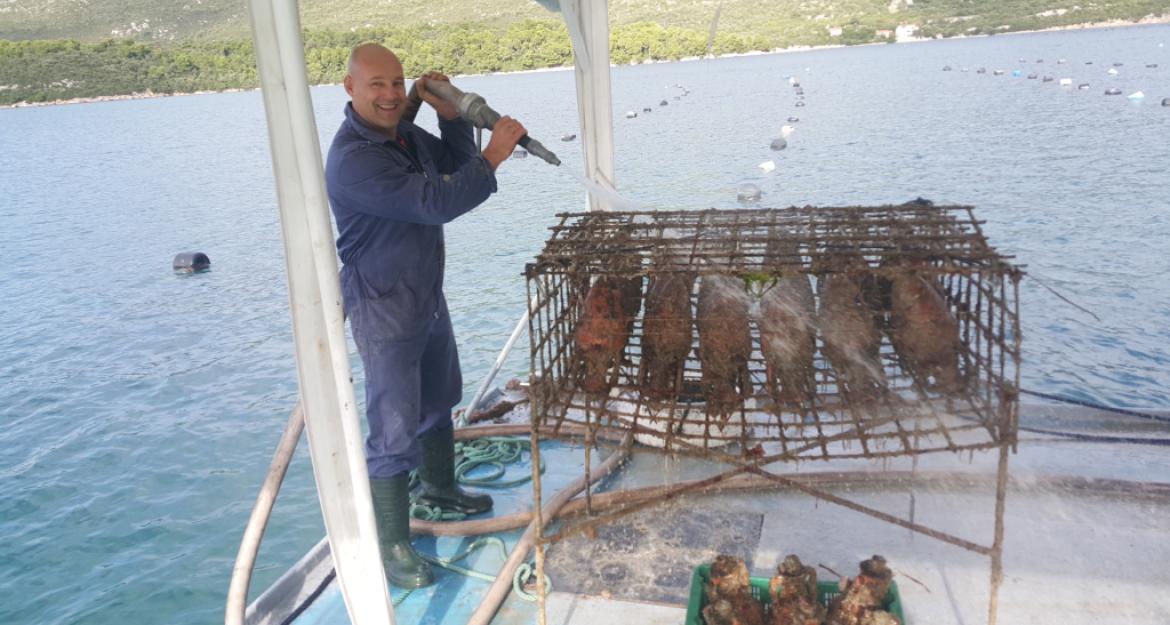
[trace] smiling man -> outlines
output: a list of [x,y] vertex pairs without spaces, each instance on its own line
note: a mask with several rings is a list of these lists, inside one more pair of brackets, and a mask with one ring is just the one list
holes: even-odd
[[[419,78],[408,97],[401,62],[391,51],[377,44],[364,44],[352,50],[344,86],[351,99],[328,154],[326,173],[327,190],[338,230],[337,249],[342,262],[341,281],[345,309],[366,375],[366,409],[369,426],[366,453],[383,561],[390,582],[402,588],[416,588],[433,583],[433,573],[410,545],[408,472],[418,467],[421,480],[418,502],[470,514],[491,510],[490,496],[466,492],[455,484],[452,410],[462,397],[462,380],[454,335],[443,291],[444,253],[443,225],[478,206],[497,189],[494,170],[510,155],[526,130],[516,121],[505,116],[496,125],[482,154],[476,150],[471,125],[459,119],[455,107],[427,91],[426,81],[446,81],[447,77],[433,72]],[[440,139],[412,123],[423,100],[437,112]]]

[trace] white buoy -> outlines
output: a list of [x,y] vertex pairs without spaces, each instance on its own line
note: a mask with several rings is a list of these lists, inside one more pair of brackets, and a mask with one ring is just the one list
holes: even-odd
[[1114,68],[1108,68],[1107,73],[1111,75],[1116,75],[1118,74],[1118,70]]
[[627,111],[625,115],[626,118],[629,119],[635,118],[639,115],[636,112],[632,111]]
[[796,130],[793,126],[785,124],[781,129],[781,133],[782,137],[786,138],[790,136]]
[[774,170],[776,166],[774,161],[770,160],[758,164],[758,166],[762,171],[766,172],[770,172]]
[[1145,97],[1144,93],[1140,90],[1137,91],[1127,96],[1130,99],[1141,99]]
[[1072,86],[1072,82],[1071,78],[1063,78],[1059,80],[1059,85],[1063,87],[1068,87]]

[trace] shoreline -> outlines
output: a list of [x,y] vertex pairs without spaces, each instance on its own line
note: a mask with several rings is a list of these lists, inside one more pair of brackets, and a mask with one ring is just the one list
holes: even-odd
[[[1089,30],[1170,24],[1170,13],[1157,16],[1147,16],[1137,21],[1115,20],[1077,24],[1030,30],[1008,31],[999,33],[930,38],[914,38],[901,41],[875,42],[854,45],[838,44],[777,48],[767,51],[754,51],[702,57],[686,57],[670,60],[647,59],[639,62],[622,65],[611,64],[611,68],[623,66],[685,62],[714,58],[728,58],[777,54],[786,54],[811,51],[869,46],[881,46],[893,44],[912,44],[941,41],[1081,30]],[[258,91],[260,87],[250,88],[234,88],[219,90],[203,90],[191,92],[163,93],[146,92],[115,95],[82,97],[42,102],[24,102],[0,105],[0,110],[135,100],[229,93],[238,93]],[[526,70],[510,70],[477,74],[452,75],[457,78],[564,71],[573,70],[572,65]],[[341,83],[320,83],[309,87],[337,86]]]

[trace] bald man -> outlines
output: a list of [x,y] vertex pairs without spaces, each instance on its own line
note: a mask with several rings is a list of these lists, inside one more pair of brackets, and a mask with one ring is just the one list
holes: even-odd
[[[416,501],[468,514],[484,513],[493,507],[490,496],[463,491],[455,482],[452,409],[462,399],[462,380],[454,335],[443,291],[444,255],[443,225],[478,206],[497,190],[494,171],[510,155],[526,130],[516,121],[504,116],[496,125],[482,154],[476,149],[470,124],[459,119],[455,107],[431,94],[425,87],[428,81],[448,81],[442,74],[430,73],[417,79],[408,97],[401,63],[394,53],[378,44],[364,44],[352,50],[344,86],[351,99],[328,154],[326,176],[328,193],[339,234],[337,241],[345,309],[366,375],[366,409],[369,426],[366,453],[383,561],[391,584],[413,589],[434,583],[433,573],[410,545],[408,471],[418,468],[422,483]],[[412,122],[423,101],[438,113],[439,139]]]

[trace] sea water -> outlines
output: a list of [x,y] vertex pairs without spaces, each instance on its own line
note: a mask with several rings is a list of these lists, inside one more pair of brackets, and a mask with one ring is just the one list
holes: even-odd
[[[220,621],[232,563],[248,513],[297,393],[283,259],[261,96],[249,92],[0,111],[0,355],[0,623],[201,624]],[[1130,407],[1170,406],[1170,175],[1170,109],[1157,106],[1170,92],[1170,26],[1154,26],[875,46],[616,68],[613,77],[617,193],[642,208],[685,209],[900,203],[915,198],[974,205],[990,241],[1027,270],[1020,293],[1026,388]],[[562,158],[562,171],[538,159],[509,160],[498,171],[499,193],[447,228],[447,291],[470,396],[524,310],[523,266],[539,251],[557,212],[585,210],[585,190],[572,179],[584,171],[580,143],[553,139],[578,131],[571,71],[455,79],[519,121]],[[323,532],[307,459],[300,450],[275,509],[252,586],[254,597],[317,541]],[[339,124],[346,95],[338,85],[312,89],[323,150]],[[213,262],[207,274],[174,275],[169,262],[180,251],[205,251]],[[505,367],[504,377],[526,372],[527,348],[523,339]],[[740,204],[736,190],[746,182],[762,189],[758,203]],[[795,127],[783,152],[768,149],[786,123]],[[1138,101],[1103,95],[1110,87],[1151,95]],[[1055,76],[1052,82],[1010,76],[1013,69]],[[798,78],[805,96],[799,101],[786,76]],[[1091,89],[1060,88],[1064,77]],[[1041,283],[1097,316],[1068,305]],[[768,159],[777,165],[770,173],[756,167]]]

